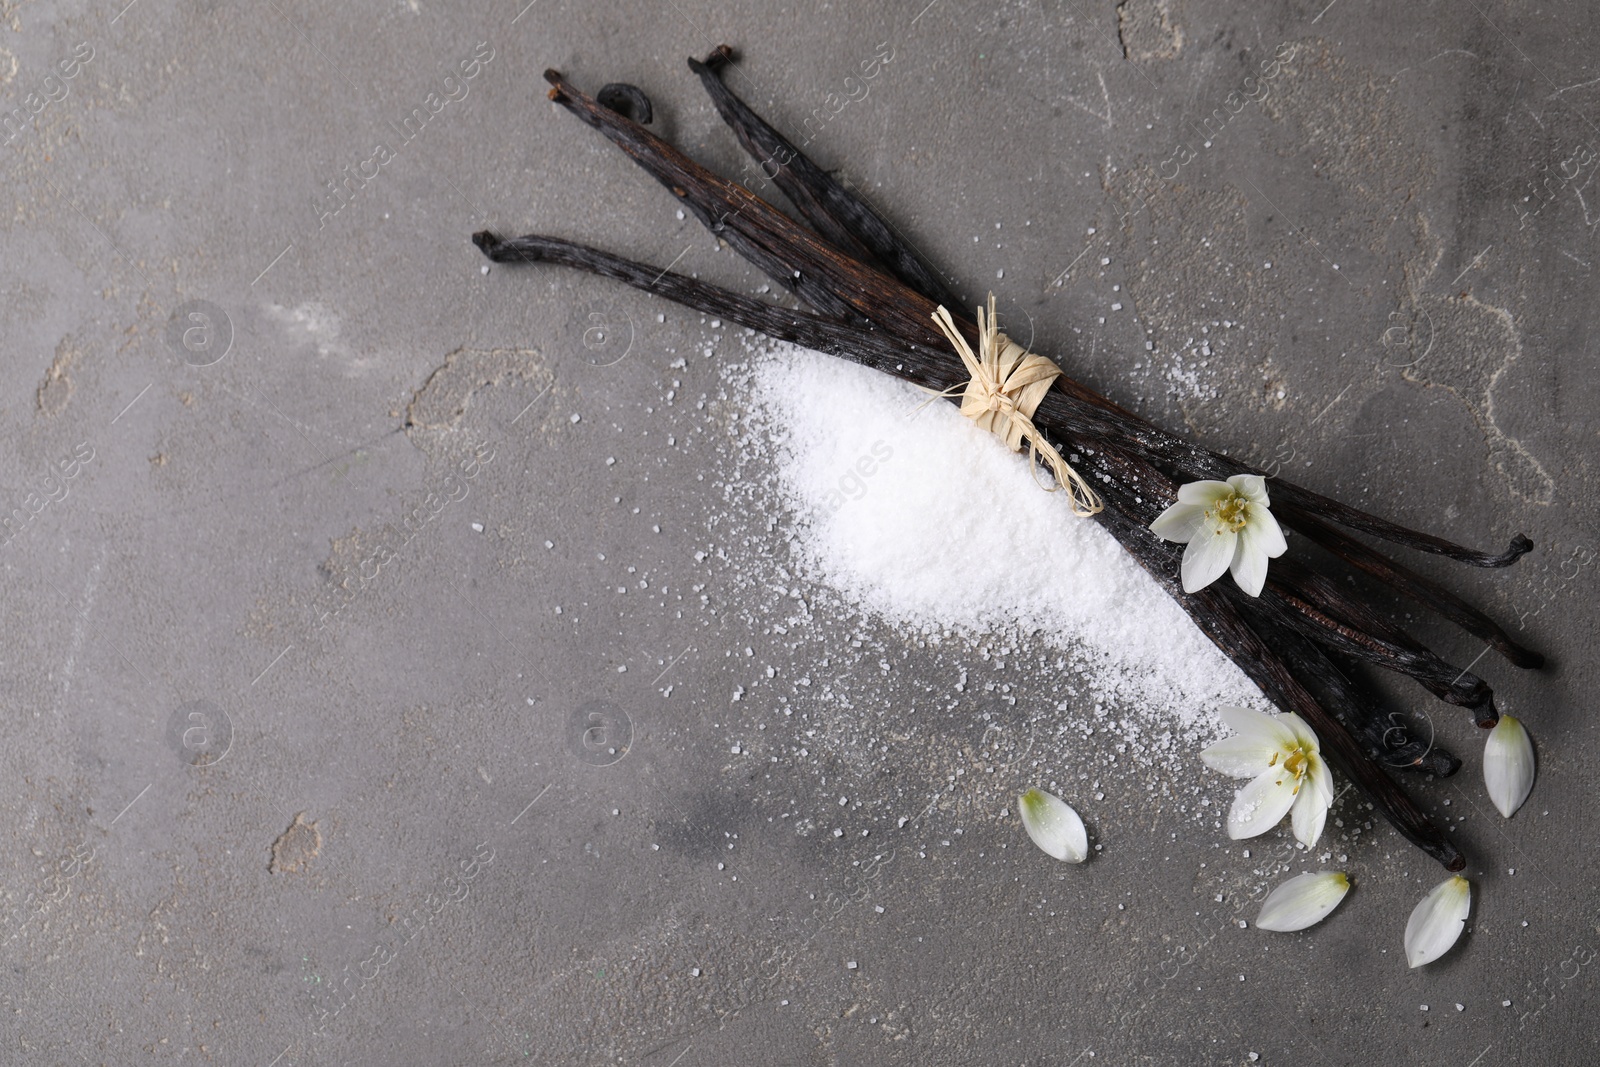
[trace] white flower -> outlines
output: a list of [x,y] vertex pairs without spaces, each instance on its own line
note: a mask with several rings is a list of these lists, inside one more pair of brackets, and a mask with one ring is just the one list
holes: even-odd
[[1234,840],[1258,836],[1273,828],[1291,811],[1294,836],[1309,848],[1320,838],[1328,809],[1333,799],[1331,776],[1320,754],[1318,739],[1308,725],[1294,713],[1272,716],[1238,707],[1223,707],[1219,714],[1235,735],[1205,749],[1200,756],[1208,767],[1232,776],[1252,779],[1236,796],[1228,817],[1228,836]]
[[1493,803],[1504,817],[1510,818],[1531,793],[1535,775],[1535,761],[1530,736],[1517,718],[1503,714],[1487,739],[1483,769],[1487,790]]
[[1058,860],[1074,863],[1081,863],[1088,856],[1088,844],[1085,826],[1077,813],[1061,799],[1035,787],[1019,797],[1018,805],[1024,827],[1031,839],[1044,851]]
[[1470,884],[1465,877],[1454,876],[1437,885],[1414,909],[1407,924],[1404,943],[1409,966],[1415,968],[1436,960],[1452,947],[1461,934],[1470,909]]
[[1348,877],[1342,872],[1302,873],[1274,889],[1265,900],[1256,922],[1258,928],[1278,932],[1289,932],[1303,930],[1321,921],[1341,902],[1350,889]]
[[1203,588],[1230,569],[1238,586],[1251,596],[1259,596],[1265,580],[1268,559],[1283,555],[1287,547],[1281,530],[1271,512],[1264,477],[1257,475],[1235,475],[1226,482],[1207,480],[1183,484],[1178,491],[1178,500],[1151,523],[1150,529],[1163,539],[1187,544],[1181,567],[1183,589],[1188,594]]

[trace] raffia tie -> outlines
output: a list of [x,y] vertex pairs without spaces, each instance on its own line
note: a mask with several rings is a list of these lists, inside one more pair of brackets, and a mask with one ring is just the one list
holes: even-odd
[[1055,476],[1056,485],[1043,487],[1052,492],[1059,486],[1068,492],[1074,514],[1085,518],[1104,510],[1103,502],[1084,477],[1074,470],[1031,420],[1032,416],[1056,377],[1063,373],[1059,367],[1047,358],[1028,352],[998,330],[993,293],[977,312],[980,348],[976,355],[957,328],[949,312],[942,305],[932,314],[936,323],[953,345],[971,376],[963,391],[960,412],[981,428],[1001,437],[1012,452],[1020,452],[1025,443],[1029,449],[1030,467],[1038,481],[1035,459],[1042,458]]

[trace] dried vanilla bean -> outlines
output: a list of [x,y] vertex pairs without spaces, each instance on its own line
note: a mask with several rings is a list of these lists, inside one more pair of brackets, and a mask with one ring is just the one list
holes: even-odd
[[804,218],[821,235],[864,264],[885,269],[909,287],[935,303],[953,310],[964,305],[865,200],[842,186],[751,109],[724,84],[719,73],[735,59],[732,48],[722,44],[703,61],[689,60],[690,69],[696,73],[722,118],[760,168],[763,175],[773,181]]
[[[1253,598],[1229,584],[1225,592],[1247,613],[1269,613],[1277,624],[1287,626],[1325,645],[1414,679],[1443,701],[1475,710],[1475,723],[1488,729],[1498,720],[1490,688],[1482,680],[1447,663],[1365,605],[1345,593],[1338,584],[1286,556],[1273,562],[1262,597]],[[1154,482],[1136,460],[1113,449],[1101,451],[1101,465],[1111,483],[1134,486]],[[1147,525],[1164,507],[1144,494],[1135,494],[1121,505],[1126,513]]]
[[1524,669],[1537,669],[1544,664],[1544,655],[1528,649],[1511,639],[1497,623],[1437,583],[1393,562],[1375,550],[1312,514],[1296,508],[1280,509],[1274,500],[1275,509],[1284,510],[1292,527],[1350,565],[1409,597],[1487,643],[1514,665]]
[[965,381],[963,369],[950,353],[909,347],[897,338],[866,325],[846,325],[808,311],[783,308],[672,272],[563,239],[534,234],[504,240],[488,230],[473,234],[473,241],[491,261],[503,263],[548,263],[574,268],[617,280],[700,311],[726,319],[784,341],[859,362],[940,392]]
[[[733,95],[716,74],[727,55],[719,49],[705,64],[690,63],[740,142],[818,232],[813,233],[746,189],[705,169],[627,117],[650,109],[647,96],[627,85],[608,86],[603,99],[589,98],[551,71],[552,99],[602,131],[678,197],[710,230],[811,307],[815,312],[788,310],[560,239],[531,236],[504,241],[485,231],[473,238],[492,260],[555,262],[606,275],[778,337],[866,364],[940,391],[966,383],[966,371],[932,324],[931,311],[951,295],[879,215],[812,162]],[[1172,498],[1179,481],[1261,472],[1165,433],[1081,384],[1061,376],[1034,418],[1065,453],[1081,450],[1109,506],[1099,519],[1274,702],[1301,713],[1318,732],[1329,755],[1407,837],[1456,870],[1465,860],[1381,769],[1380,762],[1449,774],[1460,762],[1436,748],[1393,738],[1397,730],[1334,664],[1331,653],[1342,652],[1411,676],[1443,699],[1473,708],[1492,722],[1492,693],[1482,680],[1453,668],[1337,584],[1293,562],[1278,560],[1263,598],[1250,598],[1226,585],[1183,595],[1177,580],[1177,547],[1154,537],[1147,524]],[[1498,635],[1497,647],[1519,665],[1534,666],[1539,657],[1510,641],[1487,617],[1343,533],[1326,521],[1479,566],[1504,566],[1532,546],[1519,535],[1504,554],[1486,554],[1399,526],[1275,478],[1272,483],[1273,507],[1280,518],[1347,564],[1380,576],[1472,632]],[[971,319],[946,303],[969,340],[977,333]]]
[[[602,131],[693,210],[703,223],[776,281],[788,287],[825,317],[852,319],[851,310],[912,343],[938,348],[942,343],[929,318],[936,303],[922,292],[840,253],[747,190],[712,173],[627,118],[573,88],[555,71],[546,71],[552,99]],[[780,150],[787,158],[781,171],[787,183],[809,191],[803,198],[809,209],[824,214],[831,229],[849,229],[850,222],[866,216],[881,221],[864,203],[767,126],[707,68],[702,79],[723,117],[753,156],[762,161]],[[1173,465],[1190,478],[1219,478],[1261,471],[1173,436],[1063,375],[1034,420],[1044,427],[1050,425],[1049,405],[1059,397],[1078,400],[1115,418],[1098,436],[1116,440],[1120,447],[1146,449],[1149,459]],[[1532,542],[1518,534],[1504,553],[1483,553],[1385,520],[1275,477],[1274,502],[1281,511],[1313,509],[1346,526],[1404,545],[1482,567],[1504,567],[1532,548]],[[886,224],[873,231],[871,243],[897,261],[920,262]],[[946,305],[972,341],[977,329],[968,315]],[[865,215],[841,217],[841,205],[852,205]],[[783,233],[795,236],[786,244]]]
[[606,108],[623,115],[642,125],[649,125],[653,119],[653,107],[648,95],[636,86],[626,83],[611,83],[602,87],[595,95],[595,99]]
[[[843,231],[869,245],[875,257],[891,264],[921,264],[921,260],[869,206],[782,137],[722,83],[715,72],[732,59],[732,50],[723,44],[704,63],[690,62],[719,112],[749,154],[760,162],[786,161],[773,179],[808,220],[824,234]],[[1125,448],[1139,448],[1150,461],[1172,466],[1188,480],[1207,478],[1222,480],[1235,474],[1264,472],[1169,434],[1105,397],[1065,377],[1060,382],[1059,396],[1078,400],[1113,416],[1102,435]],[[1502,553],[1484,553],[1385,520],[1274,477],[1274,505],[1282,510],[1282,502],[1316,511],[1348,527],[1425,552],[1440,554],[1479,567],[1505,567],[1532,548],[1532,542],[1519,533]],[[922,297],[944,304],[969,333],[968,340],[975,340],[975,325],[935,278],[927,286],[911,283],[897,268],[893,272]],[[920,331],[907,339],[940,348],[940,339],[919,320]],[[1045,427],[1044,407],[1035,421]],[[1082,426],[1072,436],[1081,438]]]
[[1175,566],[1152,566],[1145,560],[1173,555],[1160,549],[1166,543],[1110,506],[1097,517],[1142,564],[1147,570],[1190,614],[1202,631],[1227,653],[1274,703],[1303,717],[1320,739],[1324,755],[1372,800],[1385,817],[1404,837],[1452,871],[1464,870],[1466,858],[1367,753],[1341,721],[1324,709],[1323,705],[1214,585],[1190,594],[1183,594]]
[[1399,713],[1381,713],[1381,701],[1355,684],[1352,671],[1336,662],[1312,641],[1293,632],[1267,624],[1260,627],[1263,636],[1294,676],[1308,682],[1363,746],[1371,760],[1383,767],[1413,771],[1445,778],[1460,770],[1461,760],[1430,738],[1425,741],[1414,737]]
[[[1326,711],[1233,609],[1224,595],[1213,589],[1186,596],[1178,585],[1175,547],[1154,537],[1145,524],[1132,522],[1113,507],[1096,516],[1186,610],[1201,628],[1279,705],[1297,711],[1311,723],[1344,773],[1375,801],[1385,815],[1405,836],[1446,865],[1466,862],[1421,812],[1363,751],[1340,718]],[[890,337],[833,322],[809,313],[784,309],[561,239],[533,236],[504,241],[485,231],[473,236],[481,249],[496,262],[551,262],[586,270],[681,300],[696,308],[790,341],[849,358],[933,388],[966,377],[954,355],[905,346]],[[1114,460],[1110,453],[1099,453],[1102,464]],[[1117,457],[1123,465],[1139,462],[1128,457]]]
[[887,329],[893,328],[887,319],[915,314],[903,305],[902,294],[911,292],[895,279],[861,265],[744,188],[719,177],[623,115],[606,108],[550,70],[544,76],[553,86],[549,97],[603,133],[676,196],[714,234],[825,317],[852,324],[868,319]]
[[1446,662],[1325,577],[1310,570],[1297,561],[1281,559],[1275,562],[1262,602],[1275,612],[1280,606],[1290,625],[1313,639],[1328,644],[1352,656],[1412,677],[1442,701],[1473,710],[1475,725],[1491,729],[1499,719],[1490,686],[1479,677]]
[[[1239,658],[1239,644],[1220,638],[1243,624],[1269,640],[1252,644],[1251,654],[1265,659],[1267,676],[1288,675],[1316,680],[1323,691],[1320,700],[1308,691],[1298,696],[1296,707],[1320,733],[1341,727],[1366,747],[1373,759],[1384,753],[1383,766],[1420,769],[1444,777],[1455,772],[1461,761],[1436,746],[1431,746],[1396,742],[1397,727],[1370,696],[1361,694],[1316,644],[1261,611],[1258,602],[1229,584],[1218,583],[1197,594],[1182,594],[1177,565],[1183,547],[1159,540],[1137,516],[1138,505],[1130,505],[1123,487],[1136,477],[1113,456],[1102,454],[1087,461],[1090,469],[1110,476],[1103,491],[1109,503],[1115,501],[1118,506],[1097,517],[1185,609],[1202,629],[1259,684],[1260,675]],[[1378,782],[1365,773],[1375,769],[1369,766],[1350,776],[1370,794],[1374,789],[1384,792],[1383,807],[1397,807],[1397,826],[1409,834],[1430,835],[1430,822],[1396,787]],[[1219,598],[1232,606],[1241,622],[1229,623],[1201,605]],[[1309,711],[1310,703],[1320,703],[1327,711]],[[1328,713],[1338,721],[1328,726]],[[1285,691],[1281,685],[1268,696]]]

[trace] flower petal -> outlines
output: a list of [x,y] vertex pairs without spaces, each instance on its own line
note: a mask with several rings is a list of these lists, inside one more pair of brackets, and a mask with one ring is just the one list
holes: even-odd
[[1297,740],[1290,729],[1271,716],[1248,709],[1232,706],[1220,708],[1219,716],[1235,734],[1201,751],[1201,759],[1209,768],[1234,777],[1248,778],[1257,776],[1274,761],[1274,757],[1293,748]]
[[1237,735],[1211,745],[1200,753],[1201,759],[1208,768],[1236,778],[1252,778],[1260,774],[1281,751],[1276,745],[1251,737]]
[[1249,596],[1258,597],[1263,588],[1268,566],[1268,556],[1254,547],[1250,539],[1250,529],[1248,525],[1238,536],[1236,551],[1229,568],[1237,585]]
[[1018,806],[1025,830],[1036,845],[1056,859],[1074,863],[1082,862],[1088,855],[1088,844],[1085,826],[1076,811],[1058,797],[1038,789],[1031,789],[1019,798]]
[[1495,806],[1505,818],[1510,818],[1526,799],[1531,791],[1535,776],[1535,759],[1530,736],[1517,718],[1502,714],[1498,723],[1490,733],[1486,746],[1483,769],[1488,793]]
[[1276,887],[1266,898],[1256,922],[1257,928],[1278,932],[1291,932],[1305,929],[1321,921],[1343,900],[1350,888],[1348,877],[1342,872],[1303,873]]
[[1284,554],[1288,548],[1280,525],[1265,504],[1252,504],[1247,514],[1245,527],[1240,534],[1245,543],[1270,558],[1275,558]]
[[1295,838],[1308,848],[1314,846],[1322,833],[1331,799],[1325,795],[1313,777],[1302,781],[1291,811],[1291,824]]
[[1450,949],[1460,936],[1470,909],[1470,884],[1464,877],[1454,876],[1441,883],[1428,893],[1412,912],[1407,924],[1404,943],[1409,966],[1415,968],[1436,960]]
[[1234,493],[1234,489],[1225,481],[1203,480],[1184,484],[1178,488],[1177,499],[1181,503],[1206,507]]
[[1274,717],[1274,721],[1290,732],[1293,738],[1293,743],[1312,752],[1320,752],[1320,743],[1318,737],[1306,721],[1294,712],[1285,712]]
[[[1226,726],[1236,734],[1268,743],[1287,751],[1303,741],[1295,732],[1295,726],[1305,727],[1304,721],[1292,713],[1273,715],[1238,706],[1222,706],[1218,712],[1218,716]],[[1311,745],[1315,747],[1315,736],[1311,735]]]
[[1165,540],[1186,544],[1196,533],[1204,519],[1205,507],[1180,502],[1170,506],[1150,524],[1150,530]]
[[1230,489],[1253,502],[1265,506],[1269,504],[1268,494],[1265,486],[1265,478],[1259,475],[1245,474],[1231,476],[1227,482]]
[[1319,754],[1311,759],[1309,766],[1309,779],[1321,797],[1324,808],[1330,807],[1334,799],[1334,792],[1332,784],[1332,777],[1327,765]]
[[1237,534],[1231,530],[1219,530],[1211,526],[1203,526],[1195,532],[1184,553],[1181,569],[1183,589],[1188,594],[1203,588],[1227,571],[1233,559],[1237,543]]
[[1267,769],[1239,791],[1229,812],[1227,826],[1229,837],[1236,840],[1258,836],[1271,830],[1291,809],[1295,801],[1294,776],[1278,765]]

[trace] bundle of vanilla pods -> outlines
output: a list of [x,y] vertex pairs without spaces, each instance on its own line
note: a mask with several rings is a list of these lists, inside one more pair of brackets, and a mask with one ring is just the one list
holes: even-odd
[[[1492,728],[1499,718],[1488,683],[1444,660],[1386,618],[1346,577],[1353,569],[1416,601],[1481,639],[1519,668],[1537,668],[1544,662],[1483,613],[1354,536],[1359,534],[1484,568],[1506,567],[1534,547],[1519,533],[1500,554],[1481,553],[1407,528],[1272,477],[1272,512],[1285,527],[1301,535],[1291,553],[1273,561],[1259,597],[1221,581],[1185,594],[1178,575],[1183,546],[1162,540],[1148,528],[1185,483],[1263,472],[1166,432],[1064,375],[1055,379],[1032,421],[1088,478],[1105,505],[1090,521],[1100,521],[1279,708],[1297,713],[1314,728],[1330,761],[1367,795],[1401,833],[1452,872],[1463,869],[1467,860],[1385,771],[1386,766],[1448,777],[1461,762],[1431,740],[1411,737],[1351,668],[1356,662],[1376,665],[1412,678],[1440,700],[1467,708],[1480,728]],[[647,130],[651,103],[640,89],[618,82],[590,97],[550,70],[551,99],[605,134],[716,234],[811,310],[788,309],[556,237],[532,235],[504,240],[485,230],[474,241],[493,262],[548,262],[609,277],[789,342],[864,364],[932,390],[959,394],[970,376],[932,318],[936,307],[946,307],[970,344],[979,331],[966,307],[875,210],[810,160],[727,88],[720,74],[734,57],[725,45],[703,61],[689,60],[724,121],[804,221],[796,221],[744,187],[717,176]]]

